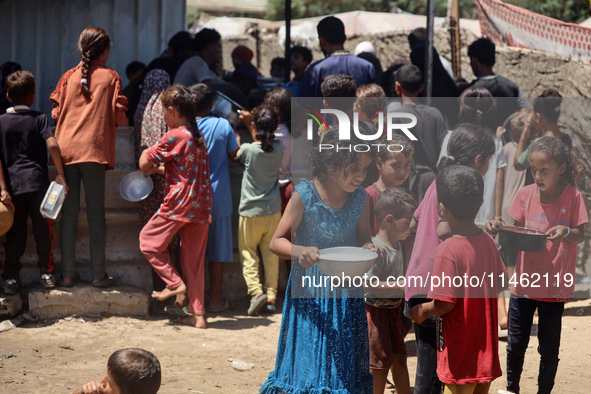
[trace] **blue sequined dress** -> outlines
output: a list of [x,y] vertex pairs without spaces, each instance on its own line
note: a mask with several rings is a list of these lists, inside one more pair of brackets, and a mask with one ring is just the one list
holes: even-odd
[[[261,393],[319,394],[372,393],[373,379],[369,371],[369,345],[363,288],[341,289],[335,292],[326,287],[300,286],[303,275],[321,280],[325,276],[316,265],[306,270],[293,260],[284,306],[275,370],[269,374],[268,379],[260,389]],[[340,210],[333,210],[324,204],[317,193],[313,183],[303,180],[295,189],[299,194],[305,209],[304,217],[295,234],[298,245],[316,246],[320,249],[338,246],[355,246],[357,224],[363,213],[366,195],[361,187],[351,194],[346,206]]]

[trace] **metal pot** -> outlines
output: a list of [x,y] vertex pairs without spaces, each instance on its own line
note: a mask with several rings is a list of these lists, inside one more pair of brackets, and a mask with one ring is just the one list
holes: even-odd
[[506,245],[510,248],[527,252],[540,252],[544,250],[546,246],[546,240],[548,235],[538,230],[514,226],[505,226],[498,228],[499,234],[499,243]]

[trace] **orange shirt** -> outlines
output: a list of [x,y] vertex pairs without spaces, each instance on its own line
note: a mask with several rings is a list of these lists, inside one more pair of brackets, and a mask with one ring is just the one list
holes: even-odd
[[125,114],[127,106],[127,99],[122,93],[121,80],[117,72],[108,68],[104,63],[97,60],[92,60],[88,74],[89,87],[92,95],[88,102],[81,91],[81,63],[67,72],[62,76],[50,98],[53,104],[52,117],[57,122],[55,133],[62,155],[64,165],[87,162],[94,162],[108,165],[107,169],[114,169],[115,155],[115,126],[127,126],[127,120]]

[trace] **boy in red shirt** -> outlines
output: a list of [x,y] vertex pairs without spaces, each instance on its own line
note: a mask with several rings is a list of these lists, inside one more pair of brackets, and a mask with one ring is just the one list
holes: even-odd
[[498,355],[498,329],[497,298],[498,290],[497,281],[504,277],[506,270],[498,253],[494,240],[475,225],[474,220],[483,200],[483,178],[474,170],[466,166],[454,165],[441,170],[436,179],[437,207],[440,217],[448,223],[453,235],[437,247],[434,268],[430,283],[429,297],[433,301],[410,308],[409,315],[414,322],[421,323],[429,316],[438,315],[438,356],[437,373],[439,378],[445,385],[445,393],[455,394],[488,393],[492,381],[502,375]]

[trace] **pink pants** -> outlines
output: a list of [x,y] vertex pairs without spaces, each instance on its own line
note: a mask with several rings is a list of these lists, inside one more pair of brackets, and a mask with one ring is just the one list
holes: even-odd
[[180,248],[180,262],[183,273],[185,275],[189,304],[188,311],[194,314],[204,315],[204,256],[207,242],[209,223],[190,223],[172,220],[155,214],[139,233],[140,249],[154,269],[166,284],[167,289],[174,289],[183,283],[182,279],[171,263],[170,255],[167,246],[178,231],[181,239]]

